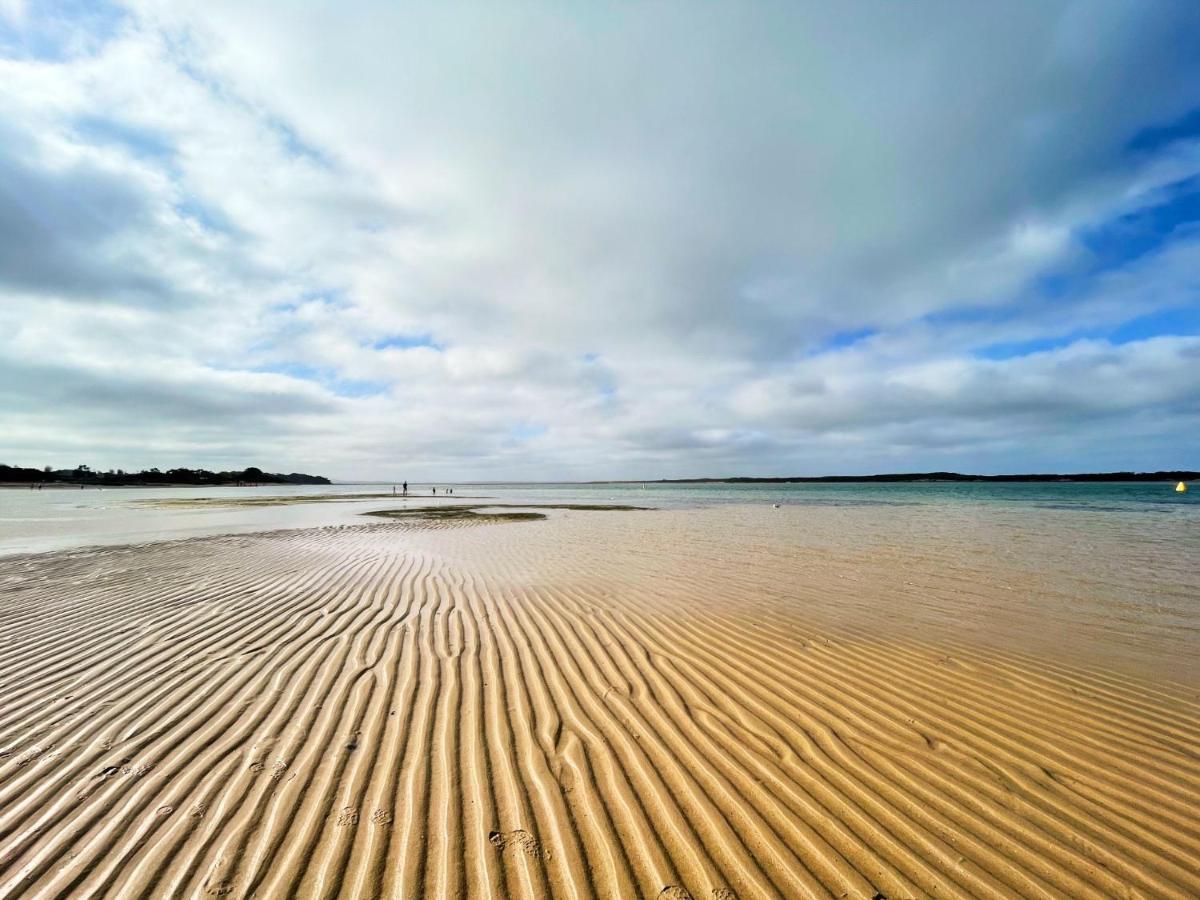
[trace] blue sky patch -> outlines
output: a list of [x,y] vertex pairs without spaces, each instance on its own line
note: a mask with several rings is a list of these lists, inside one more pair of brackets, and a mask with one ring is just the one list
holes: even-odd
[[376,350],[393,349],[400,349],[429,348],[439,352],[444,351],[444,346],[434,340],[430,333],[420,333],[416,334],[399,334],[389,335],[372,342],[371,347]]
[[1200,304],[1194,303],[1192,305],[1160,310],[1128,321],[1114,329],[1106,337],[1115,344],[1123,344],[1156,337],[1169,336],[1187,336],[1200,335]]
[[1127,144],[1128,149],[1136,153],[1152,154],[1174,143],[1185,140],[1200,139],[1200,107],[1190,111],[1174,121],[1162,126],[1147,127],[1137,132]]
[[975,349],[974,355],[979,358],[997,361],[1021,357],[1062,348],[1082,339],[1092,336],[1084,332],[1072,332],[1067,334],[1050,337],[1043,337],[1024,341],[1000,342]]
[[547,425],[527,422],[523,422],[511,426],[508,430],[508,435],[512,438],[519,441],[527,441],[547,433],[549,429]]
[[1188,306],[1161,310],[1131,319],[1115,327],[1098,329],[1079,329],[1053,336],[1041,337],[1024,341],[1000,342],[977,348],[972,354],[978,358],[993,360],[1006,360],[1058,349],[1084,339],[1104,340],[1115,346],[1166,336],[1188,336],[1200,334],[1200,306]]
[[228,217],[219,209],[204,203],[194,196],[189,196],[173,206],[175,211],[183,217],[193,220],[208,230],[225,234],[237,234],[237,229]]
[[73,121],[73,131],[83,142],[94,145],[115,145],[123,148],[132,155],[140,159],[168,162],[175,156],[175,147],[166,136],[158,132],[115,119],[93,116],[82,116]]
[[1152,252],[1200,220],[1200,179],[1190,179],[1167,188],[1170,196],[1165,202],[1122,216],[1098,226],[1080,232],[1079,240],[1092,254],[1100,270],[1117,267]]
[[105,0],[37,0],[28,4],[20,20],[11,19],[0,12],[0,57],[58,62],[83,54],[93,53],[114,37],[129,15],[124,9]]
[[297,363],[283,363],[259,367],[252,370],[258,372],[285,375],[289,377],[311,381],[321,381],[321,372],[316,368],[307,364]]
[[349,398],[358,398],[376,396],[386,393],[389,386],[383,382],[369,380],[335,379],[324,383],[324,386],[339,396]]
[[[1002,306],[973,306],[949,307],[923,316],[917,321],[935,328],[1012,323],[1051,305],[1066,308],[1088,298],[1098,276],[1122,269],[1139,259],[1162,251],[1169,244],[1200,231],[1200,179],[1194,177],[1171,186],[1164,191],[1165,201],[1079,231],[1076,238],[1089,253],[1088,261],[1066,269],[1044,272],[1033,277],[1024,291]],[[1118,327],[1089,328],[1083,323],[1076,329],[1025,341],[999,342],[979,348],[972,355],[988,359],[1006,359],[1063,347],[1085,337],[1121,343],[1167,334],[1195,334],[1195,316],[1178,308],[1132,318]],[[1196,298],[1178,297],[1179,303],[1196,303]]]
[[585,373],[587,378],[594,383],[599,394],[604,400],[609,401],[616,397],[618,390],[614,375],[610,368],[604,362],[600,353],[592,351],[583,354],[579,358],[586,368]]
[[329,157],[312,145],[302,140],[292,127],[281,121],[273,120],[271,125],[289,156],[299,159],[306,159],[323,168],[332,168],[332,162]]
[[283,363],[250,369],[255,372],[277,374],[318,384],[340,397],[357,398],[380,395],[387,392],[389,386],[384,382],[341,378],[334,370],[324,369],[301,363]]
[[294,299],[280,302],[269,307],[272,312],[285,313],[293,313],[306,304],[319,303],[333,310],[342,310],[351,308],[353,305],[342,290],[315,290],[302,293]]
[[824,339],[809,349],[807,356],[814,356],[845,349],[878,334],[878,329],[867,327],[864,328],[840,331]]

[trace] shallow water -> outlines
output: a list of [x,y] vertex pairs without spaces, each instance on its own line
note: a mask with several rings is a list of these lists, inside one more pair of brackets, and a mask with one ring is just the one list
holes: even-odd
[[[1170,483],[1108,483],[712,484],[459,484],[450,498],[441,485],[435,498],[431,485],[411,485],[412,502],[471,502],[478,497],[507,502],[611,502],[667,508],[737,504],[772,504],[829,507],[911,507],[905,528],[920,528],[922,522],[935,523],[949,514],[970,516],[972,511],[1006,514],[1012,527],[1048,513],[1068,514],[1071,527],[1124,533],[1133,541],[1147,540],[1165,552],[1195,552],[1185,538],[1200,529],[1200,488],[1180,495]],[[46,551],[92,545],[137,543],[194,536],[352,523],[365,511],[389,508],[392,498],[297,504],[284,506],[183,509],[153,508],[144,501],[165,499],[330,496],[391,492],[392,484],[347,484],[327,486],[208,487],[87,489],[0,489],[0,555]]]

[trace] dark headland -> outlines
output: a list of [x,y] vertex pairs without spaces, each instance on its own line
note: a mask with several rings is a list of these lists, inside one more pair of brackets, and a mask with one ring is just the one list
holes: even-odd
[[660,479],[649,483],[768,483],[848,483],[871,482],[1139,482],[1188,481],[1200,478],[1200,471],[1170,471],[1140,472],[1124,471],[1103,473],[978,475],[949,472],[901,473],[862,475],[801,476],[781,477],[747,477]]
[[42,469],[18,467],[0,464],[0,483],[72,484],[106,486],[230,485],[271,484],[325,485],[333,483],[327,478],[299,473],[270,473],[253,466],[242,470],[216,472],[203,469],[174,468],[163,471],[153,468],[135,472],[127,472],[121,469],[96,471],[85,465],[70,469],[55,470],[48,466]]

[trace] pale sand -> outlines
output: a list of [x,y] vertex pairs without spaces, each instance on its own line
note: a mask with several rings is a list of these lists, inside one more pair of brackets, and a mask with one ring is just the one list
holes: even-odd
[[[1195,576],[1098,531],[1086,544],[1018,533],[975,519],[909,526],[887,511],[733,509],[677,512],[570,512],[545,522],[480,525],[388,523],[5,559],[0,586],[0,897],[664,897],[1115,897],[1200,895],[1200,711]],[[1152,603],[1129,602],[1143,563],[1156,571]]]

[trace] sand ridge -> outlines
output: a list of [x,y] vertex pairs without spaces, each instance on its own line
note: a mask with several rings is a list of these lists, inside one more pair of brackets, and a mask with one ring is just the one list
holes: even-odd
[[1200,895],[1200,703],[1188,685],[984,647],[948,631],[932,641],[889,629],[874,632],[857,613],[833,628],[818,601],[840,611],[895,603],[893,587],[804,554],[758,552],[759,566],[730,565],[685,540],[687,514],[588,513],[563,521],[466,526],[460,521],[376,524],[34,556],[6,561],[0,593],[0,896],[190,897],[693,897],[1180,897]]

